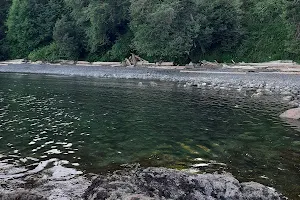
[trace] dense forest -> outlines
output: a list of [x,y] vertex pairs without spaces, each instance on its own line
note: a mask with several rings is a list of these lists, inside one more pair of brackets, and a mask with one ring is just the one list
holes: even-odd
[[258,62],[270,60],[287,59],[300,60],[300,0],[295,0],[0,0],[0,59],[27,58],[33,60],[41,60],[54,61],[60,59],[99,61],[120,61],[129,56],[131,52],[137,54],[150,61],[173,61],[180,64],[205,60],[215,60],[224,62],[232,60]]

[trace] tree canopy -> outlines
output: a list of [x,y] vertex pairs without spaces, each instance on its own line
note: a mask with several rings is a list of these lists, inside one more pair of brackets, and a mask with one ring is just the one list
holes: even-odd
[[2,0],[0,4],[0,59],[11,58],[27,58],[35,60],[82,59],[93,61],[121,61],[132,53],[136,53],[151,61],[172,61],[179,63],[197,62],[204,59],[211,60],[228,61],[232,59],[239,61],[265,61],[275,59],[291,59],[300,60],[300,5],[299,0],[160,0]]

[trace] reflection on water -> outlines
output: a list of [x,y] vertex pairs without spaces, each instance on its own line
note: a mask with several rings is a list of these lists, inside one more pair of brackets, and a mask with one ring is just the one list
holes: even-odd
[[[11,177],[17,177],[36,172],[48,167],[54,163],[86,172],[102,172],[116,169],[127,163],[139,163],[143,166],[163,166],[202,172],[227,171],[243,181],[257,181],[274,187],[294,199],[300,194],[300,137],[298,132],[279,119],[278,114],[285,108],[273,102],[267,104],[263,101],[255,100],[227,93],[216,94],[212,91],[204,91],[180,87],[172,83],[158,83],[158,86],[149,82],[144,82],[142,86],[139,81],[87,79],[76,77],[59,77],[32,75],[16,75],[0,74],[0,179]],[[13,170],[11,166],[20,166]]]

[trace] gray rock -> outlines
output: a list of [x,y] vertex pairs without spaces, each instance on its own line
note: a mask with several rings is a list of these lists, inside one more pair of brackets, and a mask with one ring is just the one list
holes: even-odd
[[270,199],[284,199],[284,197],[277,196],[275,196],[279,194],[272,188],[267,187],[261,184],[254,182],[250,182],[246,183],[241,183],[242,190],[243,194],[243,198],[241,199]]
[[35,61],[37,62],[32,62],[32,64],[39,64],[37,65],[43,64],[43,61]]
[[144,83],[140,82],[139,81],[138,86],[143,86],[143,84]]
[[256,92],[258,93],[262,93],[263,90],[261,89],[257,89]]
[[150,82],[150,86],[155,87],[158,85],[158,84],[152,81]]
[[194,69],[195,67],[191,62],[190,64],[185,66],[186,69]]
[[281,118],[296,119],[300,119],[300,108],[296,108],[288,110],[280,115]]
[[296,89],[292,89],[291,92],[293,95],[298,95],[299,93],[300,92]]
[[255,93],[250,97],[254,98],[258,98],[262,96],[263,94],[260,92],[256,92],[258,93]]
[[296,100],[288,102],[288,105],[294,107],[298,107],[300,105],[298,101]]
[[200,200],[204,199],[211,200],[215,200],[219,199],[226,200],[235,200],[246,199],[250,200],[255,199],[265,200],[274,199],[272,200],[287,199],[273,189],[260,184],[252,182],[248,183],[241,183],[229,174],[192,174],[175,170],[160,168],[149,168],[145,169],[140,169],[121,171],[110,176],[101,176],[94,180],[91,186],[86,191],[83,198],[87,200],[100,199],[129,199],[133,197],[137,197],[140,199],[187,199]]
[[289,102],[292,101],[293,97],[294,96],[286,96],[281,99],[285,102]]
[[186,84],[186,87],[190,87],[194,84],[191,82],[186,82],[185,86]]
[[6,193],[1,193],[0,191],[0,199],[3,200],[47,200],[47,199],[37,194],[32,193],[24,191],[14,191],[16,192]]
[[255,84],[251,84],[250,82],[249,87],[251,88],[255,88],[257,86]]
[[288,96],[292,95],[292,93],[288,91],[283,91],[282,90],[281,95]]
[[249,87],[245,89],[247,90],[245,91],[253,92],[251,91],[256,91],[256,89],[251,87]]

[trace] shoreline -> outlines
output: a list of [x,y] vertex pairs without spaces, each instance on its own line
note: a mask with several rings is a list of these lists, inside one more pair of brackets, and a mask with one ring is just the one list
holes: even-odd
[[154,81],[151,84],[156,85],[155,81],[160,81],[175,82],[184,87],[192,87],[202,89],[207,89],[235,91],[239,93],[244,93],[248,95],[252,98],[258,98],[262,96],[279,96],[281,100],[280,101],[292,108],[300,107],[300,75],[296,73],[290,74],[291,73],[265,72],[260,73],[248,72],[240,72],[224,71],[216,69],[212,70],[193,71],[189,71],[177,69],[164,69],[141,67],[122,67],[92,66],[62,65],[28,64],[20,64],[16,65],[10,65],[0,66],[0,73],[14,73],[37,74],[52,75],[75,76],[98,78],[129,79]]

